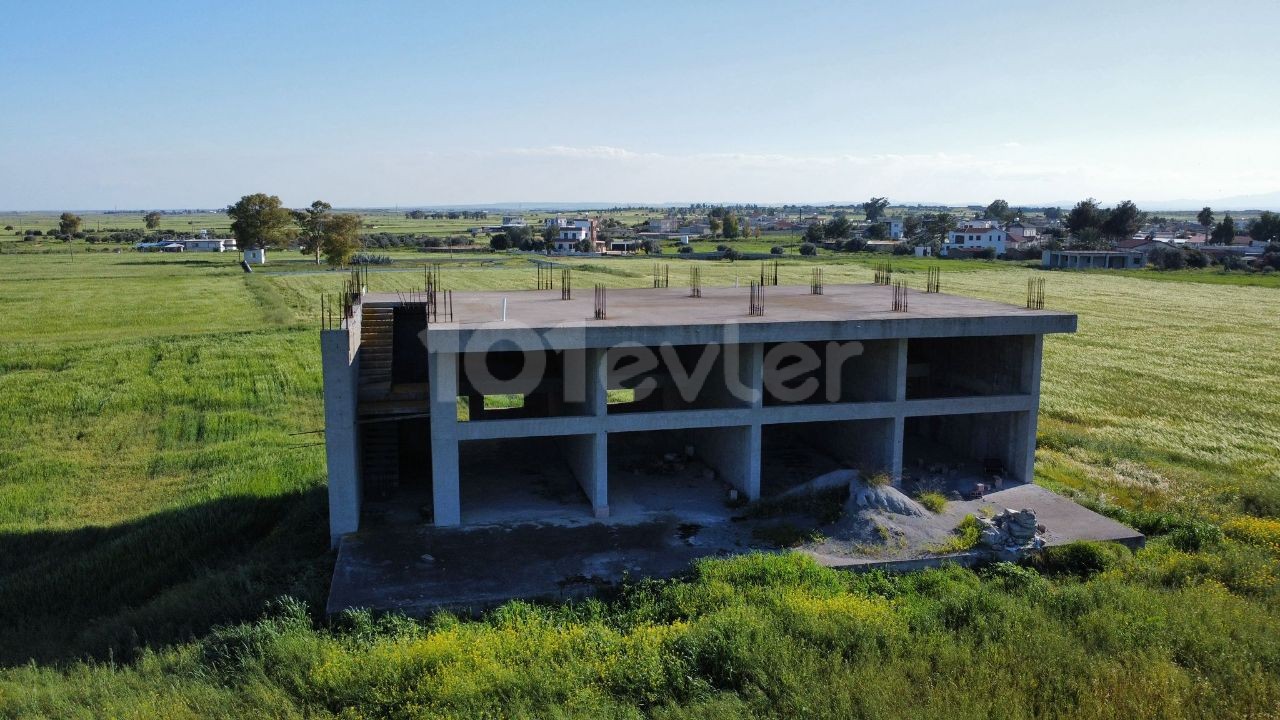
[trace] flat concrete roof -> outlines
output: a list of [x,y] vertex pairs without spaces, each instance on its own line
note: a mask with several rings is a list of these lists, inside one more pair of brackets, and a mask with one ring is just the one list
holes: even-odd
[[[714,342],[722,339],[722,330],[730,325],[738,342],[984,335],[1011,335],[1075,332],[1076,315],[1049,310],[1036,310],[962,296],[911,290],[906,312],[892,311],[892,287],[862,283],[858,285],[827,285],[822,295],[812,295],[808,286],[765,286],[763,316],[749,316],[749,287],[705,287],[700,298],[690,297],[689,287],[607,289],[607,319],[594,319],[593,287],[574,287],[572,300],[561,300],[561,289],[469,292],[453,292],[453,322],[431,322],[428,331],[433,343],[451,334],[464,343],[475,334],[494,334],[495,340],[504,331],[531,329],[547,336],[568,330],[579,339],[575,344],[592,346],[627,340],[642,342]],[[366,293],[364,302],[372,304],[400,304],[405,296],[394,293]],[[503,299],[507,302],[507,321],[502,321]]]

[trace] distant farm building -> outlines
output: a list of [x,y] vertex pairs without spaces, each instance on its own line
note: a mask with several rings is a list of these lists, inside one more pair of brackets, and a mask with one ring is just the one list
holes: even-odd
[[1061,269],[1132,269],[1144,267],[1146,263],[1146,254],[1136,250],[1110,251],[1057,251],[1047,250],[1042,253],[1042,267]]

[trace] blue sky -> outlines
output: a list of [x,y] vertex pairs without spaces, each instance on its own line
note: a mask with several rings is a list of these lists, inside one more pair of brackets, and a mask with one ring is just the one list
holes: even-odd
[[278,194],[291,206],[322,198],[342,207],[507,202],[826,202],[887,195],[896,201],[972,202],[1003,196],[1015,204],[1098,199],[1205,199],[1280,192],[1279,2],[1106,2],[662,3],[162,3],[33,3],[3,0],[0,52],[0,209],[211,207],[257,190]]

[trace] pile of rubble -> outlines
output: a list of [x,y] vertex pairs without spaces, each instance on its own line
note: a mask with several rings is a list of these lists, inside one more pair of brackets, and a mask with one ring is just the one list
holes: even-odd
[[1043,534],[1046,527],[1038,523],[1035,512],[1030,509],[1015,510],[1005,509],[991,518],[980,518],[981,532],[978,545],[989,550],[1015,552],[1030,549],[1038,549],[1044,546]]

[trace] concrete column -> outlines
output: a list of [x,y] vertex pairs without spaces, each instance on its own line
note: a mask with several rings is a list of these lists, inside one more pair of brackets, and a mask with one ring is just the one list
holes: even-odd
[[356,351],[359,335],[353,340],[346,328],[321,331],[321,342],[326,455],[328,471],[329,518],[331,547],[336,547],[342,535],[358,530],[361,510],[362,492],[360,475],[358,419],[358,383],[359,363]]
[[717,471],[721,479],[733,486],[749,500],[757,500],[760,496],[760,456],[761,452],[760,425],[695,429],[691,433],[697,456]]
[[585,351],[585,370],[586,374],[585,393],[585,415],[597,417],[604,417],[607,413],[607,373],[608,369],[606,348],[590,348]]
[[607,435],[601,431],[588,435],[571,435],[564,438],[564,452],[570,468],[591,504],[594,516],[601,519],[609,516],[607,473]]
[[[609,516],[607,446],[607,434],[602,429],[589,436],[575,436],[572,442],[575,446],[569,460],[574,473],[592,505],[593,513],[596,518],[605,518]],[[608,387],[608,361],[606,348],[590,348],[585,351],[585,414],[598,419],[597,427],[602,427],[607,413]]]
[[1023,337],[1023,358],[1020,378],[1022,391],[1031,395],[1030,409],[1026,412],[1018,414],[1012,427],[1011,456],[1008,466],[1011,471],[1017,473],[1021,480],[1031,482],[1034,476],[1034,469],[1042,361],[1043,357],[1043,335],[1031,335]]
[[457,435],[457,381],[458,355],[453,352],[436,352],[429,355],[430,387],[430,438],[432,454],[432,479],[434,524],[438,526],[454,526],[460,524],[459,455]]
[[891,419],[892,425],[888,442],[888,448],[890,455],[890,474],[895,484],[900,483],[903,475],[903,461],[905,426],[905,418],[901,414]]
[[900,402],[906,400],[906,393],[908,353],[908,341],[905,337],[890,341],[897,343],[896,357],[891,366],[893,368],[889,381],[894,389],[891,397],[896,401]]

